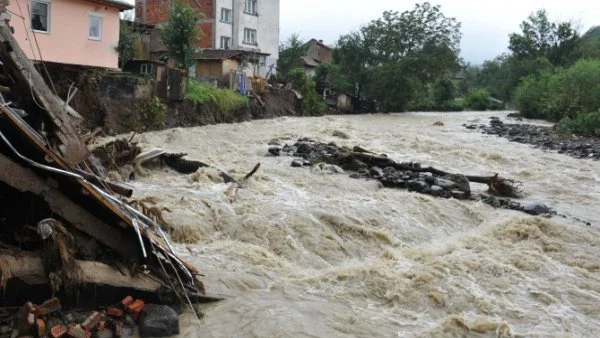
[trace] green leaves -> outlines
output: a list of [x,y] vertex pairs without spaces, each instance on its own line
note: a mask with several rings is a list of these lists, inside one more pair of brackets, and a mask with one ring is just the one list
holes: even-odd
[[381,109],[388,111],[403,111],[410,101],[427,92],[430,85],[440,78],[447,78],[460,70],[458,54],[461,36],[460,25],[455,19],[446,17],[438,7],[426,2],[421,4],[417,4],[413,10],[403,12],[385,11],[380,19],[374,20],[359,30],[341,37],[334,52],[334,60],[339,66],[340,71],[355,90],[355,96],[366,92],[369,97],[377,100]]
[[176,62],[179,67],[187,69],[192,63],[192,56],[196,49],[196,46],[199,40],[199,36],[202,32],[197,24],[201,17],[200,13],[182,1],[175,1],[169,12],[169,21],[161,27],[162,38],[168,50],[169,54]]

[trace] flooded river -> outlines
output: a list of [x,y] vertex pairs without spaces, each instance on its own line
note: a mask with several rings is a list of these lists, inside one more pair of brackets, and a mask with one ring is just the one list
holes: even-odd
[[[146,133],[137,138],[144,148],[160,147],[172,152],[187,152],[188,158],[201,160],[240,178],[260,161],[261,169],[238,194],[238,200],[231,204],[224,193],[227,187],[212,170],[202,170],[192,175],[180,175],[167,170],[150,171],[133,183],[138,199],[152,196],[157,206],[169,208],[164,217],[182,230],[180,236],[189,239],[200,238],[196,244],[177,244],[177,251],[206,275],[207,291],[226,296],[226,300],[204,306],[204,317],[198,322],[189,312],[181,316],[183,337],[600,337],[600,163],[546,152],[460,127],[467,121],[477,119],[486,124],[491,115],[504,117],[507,113],[464,113],[438,113],[285,118]],[[592,227],[564,218],[545,219],[507,210],[497,210],[481,203],[444,199],[398,190],[380,188],[376,181],[353,180],[347,174],[325,175],[307,168],[290,168],[290,157],[266,157],[267,143],[273,139],[291,143],[302,136],[349,146],[358,145],[401,161],[416,161],[445,170],[470,174],[498,174],[524,181],[525,201],[545,202],[561,213],[592,222]],[[349,140],[332,137],[334,129],[350,135]],[[473,190],[482,191],[487,187],[472,185]],[[432,125],[441,120],[445,126]]]

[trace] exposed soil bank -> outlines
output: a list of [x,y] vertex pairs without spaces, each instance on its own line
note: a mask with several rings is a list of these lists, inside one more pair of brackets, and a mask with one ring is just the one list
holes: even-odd
[[245,107],[229,112],[220,112],[214,103],[199,104],[188,101],[176,101],[166,102],[167,107],[163,117],[148,112],[147,104],[153,95],[153,79],[117,72],[108,72],[71,67],[60,67],[49,65],[48,70],[60,98],[66,98],[75,86],[78,90],[70,105],[85,118],[80,127],[92,130],[100,127],[106,135],[112,135],[134,131],[140,132],[178,127],[200,126],[221,123],[230,123],[286,116],[298,116],[300,112],[300,102],[290,90],[272,89],[260,100],[252,99],[250,107]]
[[492,117],[488,126],[484,124],[469,123],[462,125],[468,129],[480,129],[484,134],[496,135],[507,138],[511,141],[521,143],[534,145],[539,148],[546,150],[556,151],[562,154],[567,154],[573,157],[588,159],[600,160],[600,139],[596,138],[573,135],[567,135],[559,134],[550,127],[527,124],[511,124],[505,123],[496,117]]

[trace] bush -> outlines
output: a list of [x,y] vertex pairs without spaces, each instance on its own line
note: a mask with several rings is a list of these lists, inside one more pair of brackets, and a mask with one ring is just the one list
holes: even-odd
[[466,99],[466,104],[469,109],[476,110],[486,110],[494,108],[494,105],[491,99],[490,94],[486,89],[474,89],[469,91],[469,93]]
[[450,79],[445,78],[437,81],[436,82],[433,87],[433,100],[438,106],[442,106],[453,100],[455,98],[456,88],[454,84]]
[[166,118],[167,107],[158,97],[154,97],[148,101],[141,106],[140,114],[143,122],[146,126],[152,129],[158,128],[162,126]]
[[235,110],[245,107],[249,108],[250,104],[248,98],[228,89],[223,89],[215,87],[207,83],[201,83],[190,78],[188,86],[186,97],[189,100],[195,103],[204,104],[214,104],[218,112],[223,118]]
[[576,118],[567,117],[563,118],[557,125],[557,130],[561,133],[582,134],[580,135],[593,136],[600,137],[600,109],[596,112],[580,114]]
[[515,97],[515,105],[524,117],[535,118],[542,118],[553,121],[558,121],[567,117],[571,119],[563,121],[563,126],[578,121],[578,116],[597,112],[600,106],[600,60],[581,60],[571,67],[566,69],[556,69],[552,71],[545,71],[524,79],[516,90]]
[[537,118],[544,119],[549,118],[550,111],[557,111],[551,107],[555,106],[551,102],[556,87],[557,71],[544,71],[537,75],[531,75],[523,79],[515,91],[515,95],[514,102],[522,117],[531,118]]
[[300,90],[303,96],[302,110],[303,115],[310,116],[317,116],[323,114],[327,108],[326,104],[321,96],[317,94],[316,90],[316,86],[315,82],[311,79],[305,78]]

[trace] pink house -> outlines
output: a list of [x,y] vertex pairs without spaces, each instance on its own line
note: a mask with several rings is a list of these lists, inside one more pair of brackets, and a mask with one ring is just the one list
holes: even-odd
[[11,0],[8,8],[11,18],[10,23],[14,30],[14,37],[30,59],[58,63],[109,68],[118,68],[118,54],[116,50],[119,38],[119,31],[120,11],[132,9],[133,5],[117,0]]

